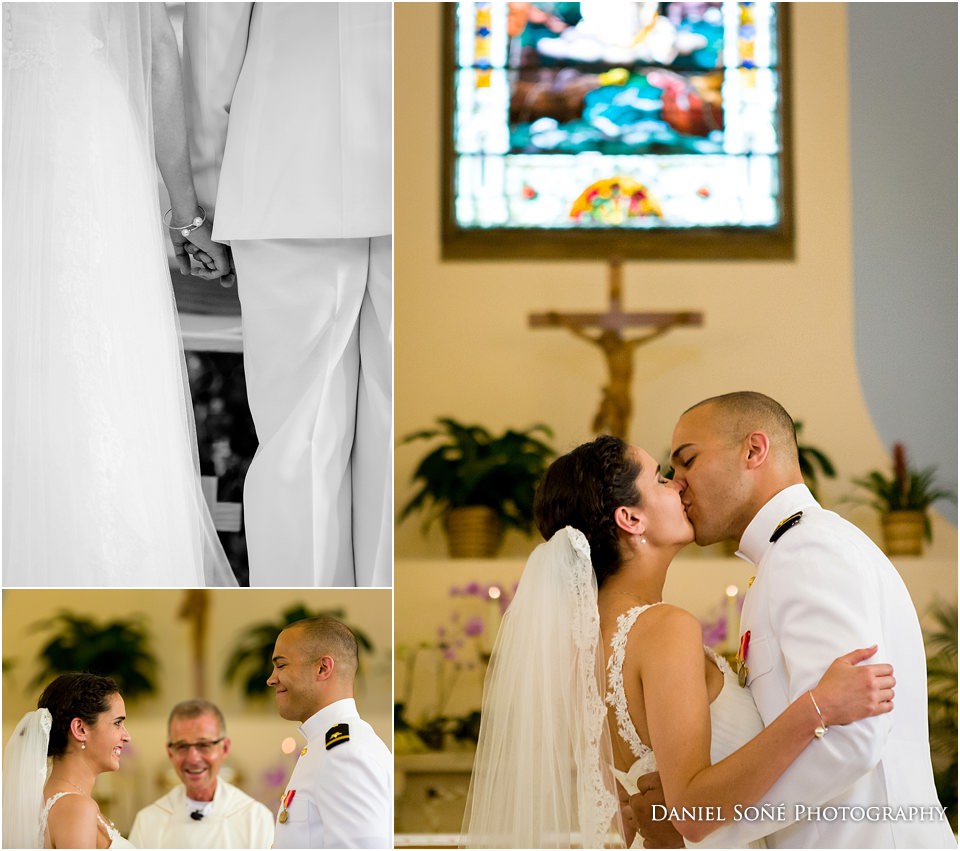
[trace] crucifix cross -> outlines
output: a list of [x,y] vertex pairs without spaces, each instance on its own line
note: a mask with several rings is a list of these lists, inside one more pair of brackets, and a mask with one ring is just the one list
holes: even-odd
[[[532,328],[553,327],[564,327],[578,337],[598,347],[604,355],[608,369],[608,383],[603,390],[603,396],[592,426],[596,433],[607,433],[626,439],[632,410],[631,394],[633,371],[633,353],[637,349],[678,326],[700,326],[703,322],[703,313],[687,311],[670,313],[652,312],[625,312],[622,302],[622,260],[610,259],[609,308],[606,313],[559,313],[554,311],[529,315],[529,323]],[[632,328],[646,328],[650,330],[640,336],[626,337],[624,332]],[[599,329],[594,334],[589,329]]]
[[185,589],[184,593],[183,602],[178,612],[178,618],[185,620],[191,625],[191,643],[193,670],[193,692],[195,697],[201,698],[205,696],[206,641],[209,600],[209,593],[207,589]]

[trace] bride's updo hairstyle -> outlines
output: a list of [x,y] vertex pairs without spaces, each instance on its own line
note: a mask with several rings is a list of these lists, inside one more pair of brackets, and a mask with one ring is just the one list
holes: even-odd
[[589,443],[583,444],[553,461],[539,485],[534,498],[534,518],[540,532],[547,541],[560,529],[570,525],[583,533],[590,546],[592,565],[599,585],[621,565],[620,537],[614,518],[615,509],[623,505],[639,505],[640,499],[635,482],[641,471],[640,465],[628,457],[629,444],[617,437],[603,435]]
[[51,714],[51,726],[48,755],[52,757],[62,756],[66,751],[70,736],[70,726],[73,718],[79,718],[87,725],[94,725],[99,715],[110,709],[109,698],[120,691],[116,682],[110,678],[88,673],[68,673],[58,677],[46,687],[38,700],[38,708],[47,708]]

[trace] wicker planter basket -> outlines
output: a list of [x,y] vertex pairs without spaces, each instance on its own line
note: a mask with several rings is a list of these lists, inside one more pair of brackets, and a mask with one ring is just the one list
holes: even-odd
[[923,512],[917,511],[893,511],[884,514],[881,519],[884,542],[884,549],[887,555],[922,555],[925,524],[925,517]]
[[453,558],[490,558],[496,555],[502,543],[504,532],[502,521],[493,509],[483,506],[473,506],[449,509],[444,517],[444,525],[447,535],[449,555]]

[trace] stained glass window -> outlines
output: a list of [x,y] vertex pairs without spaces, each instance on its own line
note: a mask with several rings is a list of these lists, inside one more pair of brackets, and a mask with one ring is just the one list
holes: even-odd
[[580,3],[460,2],[448,9],[448,78],[444,247],[446,256],[610,255],[666,257],[789,256],[793,252],[785,98],[785,29],[781,5],[767,2],[642,3],[619,0],[592,0]]

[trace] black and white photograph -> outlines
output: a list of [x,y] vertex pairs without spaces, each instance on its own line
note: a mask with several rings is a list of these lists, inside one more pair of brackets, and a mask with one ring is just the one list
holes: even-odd
[[390,586],[392,565],[392,11],[390,3],[4,3],[3,148],[3,583],[5,587]]

